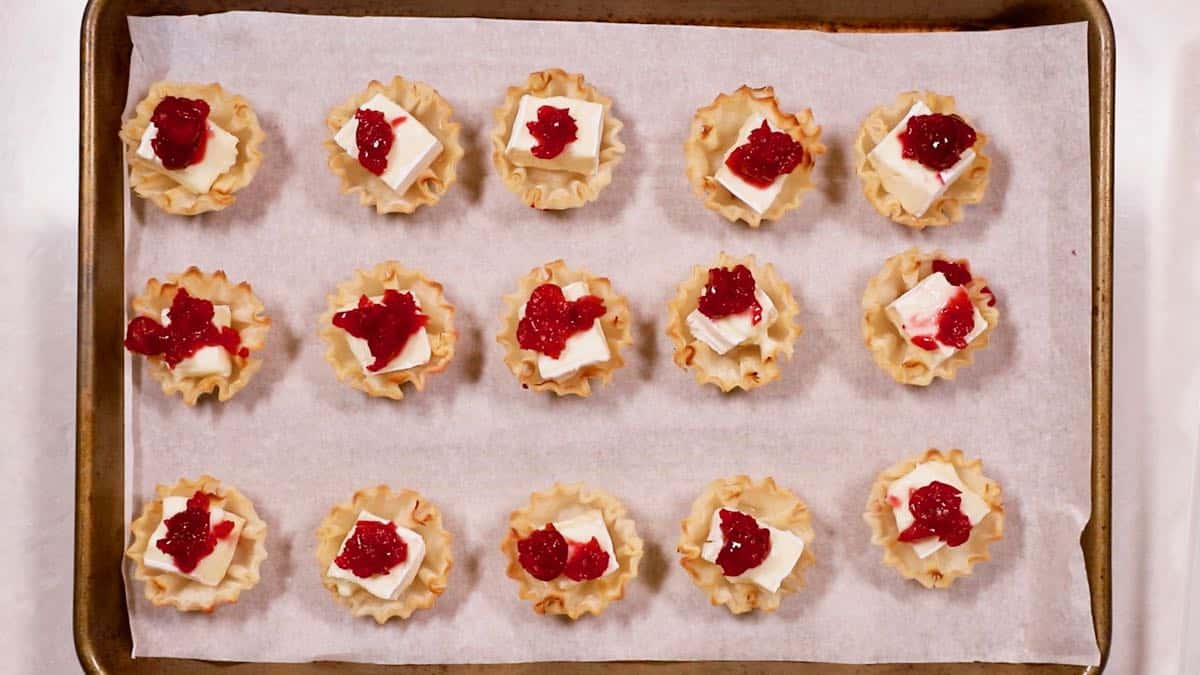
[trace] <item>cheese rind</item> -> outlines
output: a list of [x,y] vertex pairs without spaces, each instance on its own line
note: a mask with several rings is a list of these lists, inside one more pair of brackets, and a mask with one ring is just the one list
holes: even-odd
[[[589,175],[597,170],[604,120],[604,107],[598,103],[561,96],[541,98],[526,94],[520,100],[505,154],[514,165],[570,172]],[[545,159],[534,156],[531,149],[539,143],[529,130],[527,124],[538,119],[538,109],[543,106],[568,109],[577,126],[576,140],[568,143],[561,153],[553,158]]]
[[760,322],[753,324],[753,306],[742,313],[726,316],[715,320],[705,315],[697,309],[692,311],[685,320],[690,331],[695,338],[705,343],[719,355],[723,355],[739,345],[748,343],[759,344],[764,358],[774,354],[775,345],[768,334],[769,327],[778,319],[778,311],[768,294],[760,287],[756,287],[754,295],[762,309]]
[[[212,375],[229,376],[232,371],[232,361],[229,351],[223,347],[210,345],[200,348],[191,356],[177,363],[170,371],[174,378],[205,377]],[[231,327],[231,309],[226,305],[214,304],[212,324],[218,328]],[[169,312],[171,308],[164,308],[160,315],[160,324],[166,326],[170,324]]]
[[[770,551],[761,564],[733,577],[725,576],[728,581],[753,583],[769,592],[776,592],[784,579],[789,575],[802,555],[804,548],[804,540],[794,533],[771,526],[756,520],[759,526],[767,529],[770,533]],[[720,528],[720,510],[728,510],[749,515],[734,509],[717,508],[712,514],[709,532],[701,549],[701,558],[715,564],[720,552],[724,545],[724,538]]]
[[594,537],[602,550],[608,554],[608,564],[601,577],[606,576],[616,571],[619,566],[612,541],[601,511],[592,509],[568,519],[553,522],[554,527],[567,541],[569,549],[572,543],[579,545],[586,544]]
[[[960,508],[967,516],[972,526],[977,525],[992,509],[986,502],[963,483],[953,465],[943,461],[928,461],[920,464],[907,474],[892,482],[887,489],[887,499],[893,510],[898,530],[903,533],[916,520],[909,509],[909,500],[912,492],[926,486],[935,481],[944,483],[960,490]],[[938,537],[934,536],[911,542],[914,551],[921,559],[925,559],[946,545]]]
[[[426,552],[425,542],[419,533],[397,525],[396,533],[407,545],[407,555],[405,561],[394,567],[386,573],[363,578],[356,576],[351,570],[343,569],[335,562],[331,563],[326,573],[327,577],[334,579],[339,594],[345,597],[353,593],[355,586],[360,587],[372,595],[387,600],[394,599],[414,581]],[[363,509],[358,515],[355,524],[346,535],[338,549],[338,556],[344,551],[346,544],[353,536],[358,522],[364,520],[383,523],[392,522]]]
[[[426,363],[432,358],[431,345],[426,327],[422,326],[408,338],[402,350],[380,370],[372,371],[367,367],[375,362],[375,357],[371,354],[368,341],[354,336],[343,330],[350,351],[359,362],[363,373],[367,375],[379,375],[409,369]],[[417,307],[422,307],[416,294],[409,291],[400,292],[411,295]],[[375,304],[382,303],[383,294],[368,297]],[[349,311],[357,308],[357,304],[340,307],[337,312]]]
[[[908,343],[915,337],[936,337],[938,330],[938,312],[960,289],[965,293],[966,289],[950,284],[940,271],[924,278],[915,286],[890,304],[884,312]],[[929,367],[935,367],[943,362],[958,350],[935,339],[936,349],[928,352]],[[964,337],[968,345],[986,330],[989,325],[973,302],[973,329]]]
[[968,149],[961,154],[959,161],[949,168],[941,171],[929,169],[916,160],[903,158],[903,145],[899,138],[904,131],[910,118],[916,115],[928,115],[933,113],[923,101],[917,101],[910,109],[906,115],[869,154],[867,158],[879,175],[884,188],[899,200],[904,210],[915,217],[921,217],[935,201],[943,195],[947,189],[967,171],[976,159],[976,154],[973,149]]
[[192,192],[198,194],[207,193],[220,175],[226,172],[236,163],[238,138],[209,120],[207,124],[208,134],[206,141],[204,155],[201,161],[179,170],[170,170],[165,168],[153,149],[152,140],[157,137],[158,129],[153,123],[149,123],[141,138],[136,154],[140,157],[156,164],[159,170]]
[[754,114],[747,119],[742,126],[735,141],[726,152],[715,174],[714,178],[732,194],[760,215],[768,210],[778,196],[789,174],[781,174],[767,187],[759,187],[745,181],[728,167],[725,162],[736,149],[748,142],[750,134],[761,126],[764,121],[768,121],[768,127],[773,131],[779,131],[762,114]]
[[[537,354],[537,365],[540,377],[547,380],[555,380],[575,373],[585,367],[606,362],[612,357],[600,319],[596,319],[588,329],[574,334],[567,339],[563,350],[557,359],[541,353]],[[567,285],[562,288],[565,300],[574,301],[591,293],[585,281],[579,281]],[[519,317],[524,318],[525,309],[523,305]]]
[[[433,163],[443,150],[443,145],[417,118],[383,94],[377,94],[359,108],[381,112],[392,127],[394,137],[384,172],[378,177],[393,190],[400,194],[404,194],[421,173]],[[334,136],[334,141],[353,158],[358,159],[358,148],[356,138],[358,120],[353,115]]]
[[143,563],[146,567],[170,573],[196,581],[206,586],[217,586],[224,577],[232,561],[246,519],[217,507],[210,507],[210,526],[214,526],[227,519],[235,524],[228,536],[218,540],[212,552],[201,560],[191,572],[183,573],[176,565],[172,557],[160,550],[156,544],[167,535],[167,519],[187,509],[188,497],[178,496],[169,496],[162,499],[162,519],[151,537],[143,556]]

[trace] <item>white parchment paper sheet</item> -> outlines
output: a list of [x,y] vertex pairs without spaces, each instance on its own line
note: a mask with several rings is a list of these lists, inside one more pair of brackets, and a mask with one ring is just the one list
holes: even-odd
[[[195,218],[172,217],[136,198],[128,215],[126,281],[131,298],[147,280],[197,264],[251,282],[273,319],[264,368],[232,402],[189,407],[164,397],[135,359],[128,455],[135,512],[156,484],[209,471],[247,492],[271,527],[262,582],[237,604],[207,617],[154,608],[130,588],[135,655],[279,661],[506,662],[560,659],[789,659],[861,662],[983,660],[1097,663],[1079,535],[1089,512],[1090,412],[1090,204],[1085,25],[984,33],[874,35],[721,28],[455,20],[361,19],[234,13],[204,17],[134,18],[129,110],[156,79],[217,81],[251,101],[268,135],[259,176],[228,211]],[[818,529],[808,587],[773,614],[735,617],[709,603],[677,564],[679,522],[708,480],[737,472],[772,476],[807,499]],[[517,597],[498,548],[509,511],[555,481],[588,481],[623,498],[647,544],[642,574],[604,616],[570,623],[536,615]],[[882,566],[861,517],[870,484],[880,469],[931,446],[965,448],[1004,488],[1007,533],[989,561],[948,591],[929,592]],[[803,207],[759,231],[729,224],[702,207],[686,184],[681,146],[693,110],[743,83],[774,85],[785,110],[812,106],[828,146]],[[382,482],[419,489],[440,507],[456,540],[449,588],[433,609],[382,627],[350,616],[319,583],[312,532],[329,508],[360,488]],[[851,141],[865,113],[911,87],[947,92],[991,139],[992,179],[986,199],[954,227],[915,233],[880,218],[865,201],[852,167]],[[322,147],[327,111],[368,83],[397,73],[432,84],[454,105],[467,148],[457,183],[439,205],[406,217],[381,217],[339,192]],[[426,390],[399,403],[370,399],[335,380],[315,332],[327,293],[354,270],[392,257],[444,281],[462,332],[455,361]],[[565,213],[533,212],[505,189],[492,170],[487,135],[505,88],[550,65],[582,72],[613,100],[628,151],[598,203]],[[998,295],[1003,318],[989,348],[954,382],[914,389],[898,385],[876,367],[861,341],[859,302],[864,285],[887,257],[914,245],[968,257]],[[800,301],[805,332],[781,381],[744,396],[700,387],[671,363],[664,305],[694,264],[708,264],[721,249],[774,262]],[[632,305],[636,341],[614,383],[586,400],[561,400],[519,389],[494,341],[502,296],[528,268],[558,257],[610,277]]]

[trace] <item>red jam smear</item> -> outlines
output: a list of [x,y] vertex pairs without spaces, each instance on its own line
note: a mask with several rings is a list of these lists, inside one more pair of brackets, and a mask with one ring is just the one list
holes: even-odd
[[210,526],[209,494],[198,491],[186,503],[186,509],[177,513],[164,521],[166,526],[166,535],[155,543],[157,548],[171,557],[176,567],[183,573],[191,573],[202,560],[213,552],[219,539],[227,538],[235,527],[231,520],[223,520],[214,527]]
[[993,307],[996,305],[997,301],[996,297],[993,291],[989,287],[985,286],[979,291],[988,297],[987,303],[989,307]]
[[530,349],[555,359],[560,357],[568,338],[575,334],[589,329],[595,321],[605,314],[606,308],[602,299],[593,295],[587,295],[573,301],[566,300],[561,287],[547,282],[534,289],[525,307],[525,314],[517,326],[517,338],[521,349]]
[[909,499],[909,509],[915,520],[910,526],[900,533],[898,539],[902,542],[912,542],[935,536],[953,548],[968,541],[972,527],[968,517],[961,509],[961,492],[956,488],[940,481],[935,481],[911,492]]
[[715,562],[721,567],[724,575],[730,577],[737,576],[762,564],[771,551],[770,531],[764,527],[760,527],[756,519],[748,515],[735,511],[721,509],[719,513],[721,530],[724,542]]
[[959,116],[933,113],[928,115],[915,115],[909,118],[906,127],[899,135],[903,158],[916,160],[924,166],[935,171],[943,171],[955,165],[961,158],[961,154],[976,143],[976,131]]
[[355,112],[355,117],[358,122],[355,138],[358,151],[358,160],[363,167],[376,176],[382,175],[388,166],[387,157],[393,144],[395,135],[391,124],[383,113],[376,110],[360,109]]
[[407,560],[407,543],[399,536],[395,522],[382,522],[371,520],[360,520],[356,522],[354,532],[346,542],[341,552],[333,561],[341,569],[350,570],[356,577],[363,578],[386,574]]
[[933,273],[941,272],[945,277],[948,283],[955,286],[962,286],[968,283],[973,279],[968,266],[954,262],[938,259],[932,260],[932,269]]
[[428,323],[429,317],[421,312],[411,293],[386,289],[380,303],[376,304],[365,295],[360,296],[357,308],[336,313],[333,317],[332,324],[353,336],[367,341],[370,352],[375,360],[366,368],[371,371],[377,371],[385,367],[403,350],[411,336]]
[[938,312],[938,321],[937,340],[943,344],[959,349],[965,349],[967,345],[966,338],[974,328],[974,307],[966,291],[960,287],[945,305]]
[[734,149],[725,160],[725,165],[745,182],[760,188],[768,187],[781,175],[790,174],[805,158],[805,151],[803,145],[784,132],[771,130],[768,123],[765,119],[761,126],[751,132],[746,143]]
[[152,149],[165,168],[171,170],[181,170],[203,160],[209,133],[207,125],[210,107],[205,100],[166,96],[156,106],[151,119],[157,130],[156,136],[151,140]]
[[609,564],[609,554],[602,549],[596,537],[592,537],[589,541],[583,544],[576,542],[568,542],[569,553],[567,562],[563,571],[564,575],[574,581],[584,581],[598,578],[603,575]]
[[542,159],[551,159],[561,154],[567,145],[577,139],[578,128],[575,120],[570,114],[568,108],[559,108],[547,105],[538,107],[537,114],[537,119],[526,123],[528,130],[539,143],[531,148],[531,153],[536,157]]
[[169,368],[173,368],[180,362],[192,356],[200,349],[207,346],[223,346],[232,356],[248,357],[248,349],[241,347],[240,334],[230,327],[217,327],[212,322],[214,311],[212,302],[202,298],[194,298],[183,288],[179,288],[168,312],[169,324],[165,327],[151,317],[143,316],[135,317],[128,325],[124,345],[130,351],[148,356],[161,355]]
[[755,297],[756,284],[753,275],[747,267],[739,264],[733,268],[709,268],[707,284],[698,300],[698,308],[700,312],[711,319],[718,319],[753,309],[752,324],[760,323],[762,316],[762,307]]
[[537,579],[544,581],[552,580],[564,572],[567,565],[569,548],[565,539],[556,529],[552,523],[548,523],[544,528],[531,532],[529,536],[517,542],[518,562],[530,574]]

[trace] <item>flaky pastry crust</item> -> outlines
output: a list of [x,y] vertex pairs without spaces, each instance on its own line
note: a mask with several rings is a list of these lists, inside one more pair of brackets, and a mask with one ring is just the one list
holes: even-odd
[[[218,605],[236,602],[242,592],[255,586],[260,579],[259,568],[268,555],[265,546],[267,526],[259,517],[249,499],[233,487],[223,485],[215,477],[204,475],[195,481],[183,477],[173,486],[157,485],[155,498],[146,502],[141,513],[130,525],[132,542],[124,553],[135,563],[134,578],[145,583],[145,596],[156,606],[170,605],[181,611],[211,612]],[[171,496],[190,497],[200,490],[211,495],[210,508],[219,508],[246,519],[225,578],[216,586],[208,586],[179,575],[147,567],[144,562],[144,554],[155,531],[162,520],[163,499]]]
[[[696,585],[708,593],[712,605],[724,605],[735,615],[755,610],[773,611],[778,608],[784,595],[798,591],[805,586],[804,569],[816,563],[811,547],[815,535],[807,505],[792,492],[778,486],[770,476],[756,483],[746,474],[714,480],[696,500],[689,515],[682,523],[682,533],[676,550],[682,555],[680,562]],[[753,583],[743,581],[733,582],[726,578],[720,566],[701,558],[702,547],[707,538],[714,512],[721,508],[741,511],[775,528],[792,532],[804,540],[804,549],[794,568],[775,592],[769,592]]]
[[[879,213],[897,223],[919,230],[931,226],[946,226],[961,220],[963,215],[963,205],[981,202],[988,184],[991,160],[983,152],[983,146],[987,143],[988,137],[976,128],[976,143],[972,146],[977,158],[960,178],[918,218],[904,210],[898,198],[887,192],[877,171],[867,158],[869,154],[905,116],[914,103],[921,100],[936,114],[956,114],[955,98],[928,91],[910,91],[900,94],[893,105],[876,107],[865,119],[854,141],[856,169],[861,179],[865,196]],[[966,122],[971,123],[965,116],[960,115]]]
[[[702,199],[706,207],[732,222],[743,221],[751,227],[759,227],[763,220],[777,220],[787,211],[800,205],[803,193],[814,188],[811,176],[816,156],[824,153],[826,149],[820,142],[821,127],[815,123],[811,110],[807,108],[795,114],[784,113],[780,108],[772,87],[753,88],[743,85],[731,94],[720,93],[711,104],[697,110],[691,122],[689,135],[684,144],[688,179],[696,195]],[[715,174],[746,120],[756,112],[766,117],[774,129],[785,132],[804,147],[805,155],[802,161],[787,177],[779,194],[765,213],[759,214],[731,193],[714,178]]]
[[[336,600],[349,608],[354,616],[369,616],[382,625],[392,618],[407,619],[417,610],[431,608],[440,594],[446,589],[453,558],[451,549],[452,535],[443,528],[440,511],[418,493],[407,489],[393,493],[387,485],[381,485],[357,491],[350,502],[334,506],[315,532],[318,540],[316,556],[323,585],[329,590]],[[345,537],[356,524],[359,515],[362,510],[392,521],[398,525],[418,533],[424,541],[427,550],[415,578],[395,599],[384,600],[357,586],[349,596],[342,596],[335,580],[326,574],[338,552]]]
[[[136,194],[151,201],[169,214],[190,215],[222,210],[235,202],[234,193],[249,185],[264,158],[260,149],[265,136],[254,111],[244,98],[227,92],[217,83],[204,84],[161,81],[151,85],[147,97],[136,106],[134,116],[124,122],[119,133],[126,150],[126,158],[130,168],[130,184]],[[232,167],[217,178],[207,193],[197,194],[167,175],[159,165],[136,154],[142,137],[149,125],[156,106],[168,95],[206,101],[210,107],[209,119],[237,138],[237,159]]]
[[[904,578],[917,580],[925,588],[947,588],[959,577],[970,575],[974,566],[991,558],[987,546],[1003,537],[1004,513],[1000,485],[983,475],[981,459],[967,460],[960,449],[953,449],[946,454],[931,448],[922,455],[904,460],[880,473],[871,489],[863,517],[872,531],[872,543],[880,546],[884,549],[883,564],[897,569]],[[887,490],[891,483],[912,471],[917,465],[933,461],[952,464],[963,484],[981,497],[991,508],[991,512],[973,528],[967,542],[957,547],[944,546],[924,560],[918,557],[909,543],[898,541],[899,532],[893,511],[887,500]]]
[[[597,198],[601,190],[611,182],[614,169],[624,153],[626,147],[617,137],[624,124],[613,115],[611,99],[602,95],[579,74],[571,74],[557,67],[531,73],[524,85],[508,87],[504,102],[492,113],[496,123],[490,134],[493,146],[492,161],[505,185],[525,203],[532,207],[545,210],[559,210],[579,207]],[[527,94],[542,98],[561,96],[602,104],[604,111],[604,120],[599,151],[599,163],[595,172],[588,176],[567,172],[515,165],[504,155],[522,96]]]
[[[626,584],[636,577],[643,552],[643,541],[637,534],[634,522],[628,518],[625,507],[613,496],[603,491],[588,488],[581,483],[569,484],[556,483],[549,491],[533,493],[526,505],[512,512],[507,533],[500,547],[508,560],[506,574],[519,583],[519,598],[534,601],[533,608],[537,614],[563,615],[575,620],[587,612],[599,616],[611,602],[623,598]],[[570,518],[592,509],[599,510],[609,531],[619,568],[609,575],[582,582],[574,582],[564,576],[548,581],[539,580],[526,572],[519,562],[517,544],[534,530],[541,529],[546,523]]]
[[[326,122],[330,135],[322,143],[329,153],[328,164],[332,172],[339,177],[342,194],[357,193],[362,205],[375,207],[378,213],[411,213],[421,206],[436,204],[457,178],[457,164],[465,152],[459,141],[461,125],[452,121],[453,108],[435,89],[424,83],[407,80],[396,75],[388,84],[372,80],[364,91],[352,96],[329,113]],[[443,147],[441,154],[420,174],[403,194],[397,193],[379,177],[371,173],[334,141],[333,137],[355,114],[359,107],[378,94],[382,94],[408,111],[440,141]]]
[[254,357],[254,353],[264,348],[271,321],[265,314],[265,307],[254,294],[249,283],[232,284],[222,270],[209,274],[192,265],[183,274],[169,274],[165,283],[153,278],[149,280],[143,293],[132,300],[133,316],[147,316],[159,322],[163,310],[170,307],[179,288],[185,288],[191,297],[207,299],[215,305],[228,305],[231,315],[231,327],[239,333],[242,347],[249,351],[249,356],[229,354],[232,367],[230,376],[212,375],[201,377],[178,377],[160,356],[149,356],[145,359],[150,375],[160,383],[163,392],[169,396],[179,392],[187,405],[195,405],[203,394],[215,392],[219,401],[226,401],[248,384],[253,375],[262,367],[262,360]]

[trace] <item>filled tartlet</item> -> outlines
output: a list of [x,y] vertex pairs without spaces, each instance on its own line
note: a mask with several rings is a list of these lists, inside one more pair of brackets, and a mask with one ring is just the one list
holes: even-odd
[[877,107],[865,119],[854,142],[856,166],[867,199],[879,213],[897,223],[917,229],[933,226],[946,226],[962,219],[964,205],[982,201],[988,183],[990,159],[982,152],[988,138],[956,111],[954,98],[926,91],[910,91],[900,95],[894,105]]
[[168,275],[166,283],[151,277],[143,293],[132,300],[133,317],[127,325],[124,345],[127,350],[145,356],[150,375],[159,382],[165,394],[180,393],[187,405],[194,405],[203,394],[215,392],[219,401],[226,401],[243,388],[262,365],[262,360],[252,356],[263,348],[270,323],[263,305],[246,282],[231,284],[223,271],[205,273],[191,266],[184,273]]
[[421,206],[436,204],[457,178],[457,163],[465,153],[459,141],[460,125],[452,121],[453,107],[429,85],[396,76],[387,84],[372,80],[365,90],[351,97],[330,112],[326,121],[331,136],[323,142],[329,154],[328,166],[340,179],[342,193],[357,193],[363,206],[374,206],[378,213],[411,213]]
[[770,476],[757,483],[744,475],[714,480],[694,502],[690,514],[682,523],[682,533],[677,547],[682,565],[697,586],[707,592],[712,605],[725,605],[734,615],[755,610],[773,611],[778,608],[784,595],[798,591],[805,585],[804,569],[816,562],[811,547],[815,534],[807,507],[794,493],[778,486]]
[[534,208],[549,210],[576,208],[596,199],[602,189],[611,182],[614,169],[626,149],[618,137],[622,124],[612,113],[610,100],[585,81],[584,76],[554,68],[531,73],[523,85],[508,87],[503,104],[494,111],[495,126],[491,132],[493,162],[505,185],[525,203]]
[[636,576],[643,553],[643,543],[622,504],[612,495],[579,484],[557,484],[547,492],[534,492],[526,505],[512,512],[507,535],[500,546],[507,559],[507,575],[519,583],[519,597],[533,601],[533,610],[540,614],[563,615],[575,620],[587,612],[599,616],[611,602],[624,597],[625,587]]
[[815,122],[810,108],[791,115],[782,111],[771,87],[753,88],[744,85],[731,94],[721,93],[711,104],[696,110],[684,147],[689,182],[706,206],[732,222],[742,221],[755,228],[765,220],[777,220],[787,211],[800,205],[803,193],[814,187],[811,175],[816,157],[826,151],[820,140],[821,128]]
[[505,362],[523,387],[539,391],[551,391],[558,395],[590,396],[592,379],[607,384],[615,370],[624,365],[620,349],[632,342],[630,313],[626,299],[615,292],[608,278],[592,276],[587,270],[569,268],[561,259],[535,268],[520,279],[516,293],[504,296],[505,311],[497,340],[505,349]]
[[147,97],[136,106],[133,116],[124,122],[120,131],[130,172],[129,183],[136,194],[151,201],[166,212],[179,215],[192,215],[224,209],[236,201],[234,193],[250,184],[262,161],[261,145],[265,135],[251,106],[240,96],[228,93],[219,85],[160,81],[150,87]]
[[181,611],[211,612],[218,605],[236,602],[242,592],[255,586],[260,579],[259,568],[268,555],[264,545],[268,526],[258,516],[251,501],[232,486],[225,486],[215,478],[205,475],[196,480],[182,479],[172,486],[157,485],[155,497],[145,503],[142,512],[130,525],[132,541],[125,553],[135,564],[134,578],[145,583],[145,595],[155,606],[170,605]]
[[872,532],[872,542],[884,549],[883,564],[893,567],[906,579],[914,579],[927,588],[948,588],[958,577],[970,575],[974,565],[989,559],[988,545],[1003,537],[1004,514],[1000,486],[983,474],[981,459],[967,460],[959,449],[946,453],[930,448],[923,455],[905,460],[880,473],[871,489],[864,516]]
[[327,344],[325,356],[340,380],[372,396],[400,400],[404,398],[403,384],[410,383],[418,391],[423,391],[427,377],[445,370],[454,354],[458,334],[454,326],[454,307],[444,297],[442,285],[419,271],[407,269],[397,262],[387,260],[368,270],[357,270],[354,277],[338,285],[336,291],[327,297],[327,309],[318,320],[318,332]]
[[864,341],[877,364],[899,383],[926,386],[935,378],[954,379],[958,369],[973,362],[974,353],[986,347],[999,319],[996,298],[983,277],[973,274],[968,260],[952,258],[939,250],[926,254],[914,248],[886,260],[883,269],[869,281],[862,298],[862,329]]
[[800,310],[787,283],[782,280],[770,264],[759,266],[753,257],[735,258],[722,251],[714,267],[693,267],[692,276],[681,284],[674,299],[669,304],[666,332],[674,346],[674,362],[684,369],[692,369],[698,383],[717,385],[724,393],[736,388],[748,390],[764,385],[780,377],[779,360],[791,357],[796,339],[803,331],[795,319]]
[[353,616],[370,616],[381,625],[392,618],[407,619],[417,610],[431,608],[440,594],[445,590],[452,565],[451,536],[443,527],[440,511],[417,492],[407,489],[394,492],[384,485],[357,491],[350,502],[334,506],[316,531],[317,543],[316,556],[323,584],[337,601],[349,608]]

